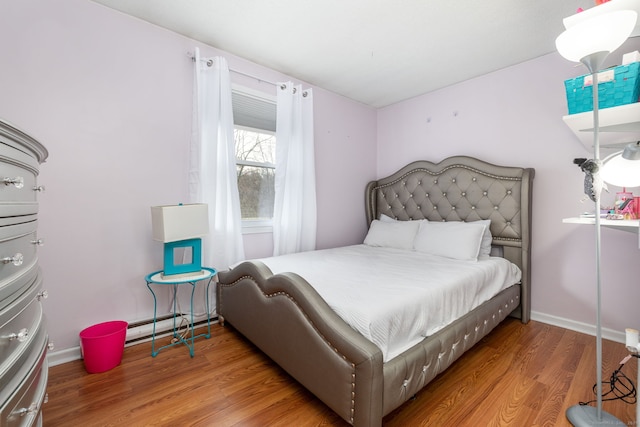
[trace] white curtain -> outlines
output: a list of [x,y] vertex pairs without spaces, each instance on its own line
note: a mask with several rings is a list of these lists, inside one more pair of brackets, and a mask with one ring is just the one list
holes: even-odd
[[231,91],[231,85],[227,60],[222,57],[201,59],[199,49],[195,49],[195,61],[193,127],[191,143],[189,178],[189,196],[192,203],[208,203],[210,233],[202,239],[203,245],[203,264],[221,270],[226,269],[233,264],[244,259],[244,253],[241,224],[241,217],[235,158],[234,131]]
[[302,90],[300,85],[295,86],[290,82],[277,84],[276,149],[275,201],[273,224],[274,255],[278,255],[315,249],[317,216],[316,203],[313,114],[313,98],[311,89]]

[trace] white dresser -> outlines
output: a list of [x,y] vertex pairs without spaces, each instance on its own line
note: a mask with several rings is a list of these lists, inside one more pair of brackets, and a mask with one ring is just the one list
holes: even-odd
[[37,249],[42,243],[37,234],[38,194],[44,189],[38,185],[37,178],[40,164],[47,158],[48,152],[41,144],[17,128],[0,120],[0,427],[42,425],[41,408],[46,399],[46,389],[48,370],[46,359],[48,340],[41,300],[47,297],[42,288],[42,276],[38,266]]

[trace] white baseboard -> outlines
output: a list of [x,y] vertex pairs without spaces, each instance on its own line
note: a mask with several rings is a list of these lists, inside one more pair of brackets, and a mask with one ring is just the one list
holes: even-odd
[[[125,347],[151,342],[153,329],[153,320],[149,321],[127,329]],[[52,351],[48,352],[47,359],[49,366],[54,366],[73,361],[82,359],[80,346],[78,346],[58,351]],[[161,320],[156,323],[156,338],[160,338],[171,335],[173,329],[173,318]],[[199,322],[206,322],[207,318],[205,314],[201,315],[194,315],[194,326],[199,327]],[[184,329],[184,325],[180,325],[178,317],[176,325],[179,330]],[[216,317],[214,319],[212,314],[211,324],[219,323]]]
[[[531,316],[532,320],[575,331],[596,337],[596,325],[588,324],[582,322],[578,322],[573,320],[550,315],[543,313],[532,311]],[[607,328],[602,328],[602,338],[605,339],[620,343],[626,343],[626,336],[625,332]]]
[[[532,320],[590,335],[595,337],[597,328],[593,325],[543,313],[532,311],[531,316]],[[81,359],[80,346],[58,351],[49,352],[47,357],[49,365],[53,366]],[[132,328],[127,331],[127,346],[135,345],[151,341],[152,324],[148,323]],[[626,341],[626,336],[624,331],[619,331],[607,328],[602,328],[602,338],[624,344]],[[156,337],[166,336],[173,327],[173,323],[172,318],[158,322],[156,326]],[[206,320],[206,316],[198,316],[193,318],[196,323],[201,321]],[[212,323],[217,323],[217,321],[212,320]],[[130,343],[131,340],[137,340]]]
[[80,347],[79,346],[75,347],[57,351],[49,351],[47,354],[47,359],[49,366],[54,366],[62,364],[81,359],[81,354]]

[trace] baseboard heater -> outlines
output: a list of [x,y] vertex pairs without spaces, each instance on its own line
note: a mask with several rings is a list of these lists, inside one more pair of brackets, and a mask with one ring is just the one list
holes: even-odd
[[[138,344],[152,340],[153,328],[153,319],[149,319],[141,321],[130,323],[127,330],[125,346],[129,346]],[[173,315],[168,315],[157,318],[156,323],[156,338],[166,337],[171,335],[173,331]],[[207,315],[194,315],[194,328],[199,328],[207,325]],[[182,318],[189,318],[190,314],[184,314],[177,317],[175,322],[179,325]],[[218,323],[218,316],[213,316],[210,320],[211,323]],[[183,330],[189,326],[181,325],[178,330]]]

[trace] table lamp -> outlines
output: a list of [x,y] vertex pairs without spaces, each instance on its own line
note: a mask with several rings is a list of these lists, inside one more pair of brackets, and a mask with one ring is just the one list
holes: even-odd
[[[202,267],[202,246],[201,237],[209,233],[208,216],[208,206],[204,204],[180,204],[176,205],[151,206],[153,240],[164,242],[164,261],[163,278],[183,278],[201,275]],[[191,255],[191,262],[185,262],[189,251]]]

